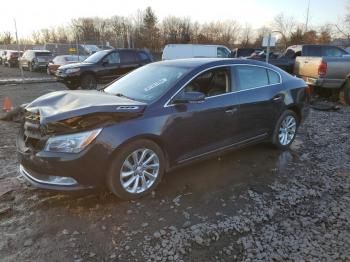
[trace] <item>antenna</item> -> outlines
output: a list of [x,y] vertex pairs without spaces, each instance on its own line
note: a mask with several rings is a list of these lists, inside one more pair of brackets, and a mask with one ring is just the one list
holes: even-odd
[[308,0],[307,12],[306,16],[305,31],[306,33],[308,30],[308,26],[309,18],[310,4],[310,0]]

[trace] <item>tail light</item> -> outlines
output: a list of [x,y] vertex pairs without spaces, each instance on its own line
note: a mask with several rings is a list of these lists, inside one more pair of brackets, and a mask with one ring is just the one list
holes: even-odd
[[327,63],[323,61],[322,61],[319,66],[318,69],[318,74],[319,76],[323,76],[326,75],[327,71]]

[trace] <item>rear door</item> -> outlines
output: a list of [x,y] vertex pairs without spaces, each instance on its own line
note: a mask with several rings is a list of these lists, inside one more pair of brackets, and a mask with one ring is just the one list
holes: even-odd
[[120,53],[121,64],[118,73],[118,75],[123,75],[139,67],[141,64],[139,60],[136,55],[135,51],[131,50],[121,50]]
[[240,105],[239,130],[241,140],[249,140],[255,138],[261,138],[270,133],[273,127],[276,116],[282,111],[285,94],[283,92],[280,74],[276,71],[264,67],[248,65],[234,65],[235,77],[237,79],[238,97]]

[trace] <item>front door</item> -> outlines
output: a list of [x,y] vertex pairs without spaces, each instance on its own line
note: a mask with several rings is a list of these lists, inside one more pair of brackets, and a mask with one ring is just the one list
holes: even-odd
[[99,81],[104,82],[109,82],[119,77],[120,65],[120,56],[118,52],[111,52],[111,53],[105,56],[102,60],[99,68],[96,73],[99,80]]
[[203,102],[197,103],[190,103],[178,105],[174,105],[170,103],[172,119],[169,123],[166,133],[172,138],[171,145],[171,159],[175,159],[179,163],[198,157],[206,155],[229,146],[237,142],[236,135],[238,132],[238,114],[239,116],[238,96],[231,92],[231,73],[229,67],[223,67],[207,71],[201,74],[188,84],[178,95],[182,92],[189,92],[193,91],[205,93],[206,98]]

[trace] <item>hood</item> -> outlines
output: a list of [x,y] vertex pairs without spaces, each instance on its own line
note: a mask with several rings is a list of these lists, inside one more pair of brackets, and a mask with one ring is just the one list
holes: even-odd
[[44,125],[48,123],[64,120],[76,117],[98,113],[109,113],[121,115],[138,115],[142,113],[146,107],[147,104],[122,97],[115,96],[97,91],[60,91],[49,93],[36,99],[25,107],[26,111],[36,115],[40,114],[40,124]]
[[81,62],[74,62],[76,63],[66,64],[61,66],[60,69],[64,69],[63,70],[67,69],[76,68],[87,67],[92,65],[91,63]]

